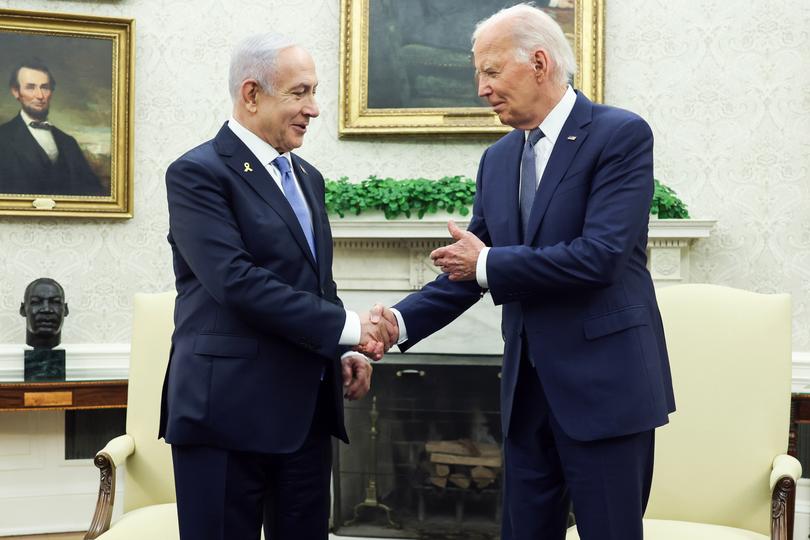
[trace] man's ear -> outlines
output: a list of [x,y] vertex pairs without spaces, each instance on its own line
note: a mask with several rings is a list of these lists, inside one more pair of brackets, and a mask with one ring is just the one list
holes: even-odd
[[64,317],[67,317],[69,313],[69,310],[68,305],[66,302],[64,305]]
[[244,105],[248,111],[255,112],[257,105],[257,97],[261,89],[258,83],[255,79],[248,79],[243,81],[240,90],[240,96]]
[[19,310],[20,315],[24,317],[26,317],[25,305],[24,302],[21,302]]
[[14,98],[18,100],[20,96],[20,94],[19,90],[13,87],[10,88],[12,94]]
[[548,75],[549,66],[548,57],[545,50],[541,49],[537,49],[534,53],[532,60],[534,70],[538,81],[545,79]]

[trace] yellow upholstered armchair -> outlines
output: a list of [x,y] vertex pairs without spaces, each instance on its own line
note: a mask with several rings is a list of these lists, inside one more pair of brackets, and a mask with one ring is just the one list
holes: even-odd
[[[720,286],[692,284],[667,287],[657,291],[670,356],[677,408],[668,425],[656,431],[656,453],[652,492],[644,524],[645,540],[788,540],[792,538],[794,490],[802,469],[798,461],[787,455],[791,385],[791,312],[789,295],[764,295]],[[568,540],[578,538],[573,527],[568,532]]]
[[[157,438],[162,385],[169,355],[171,334],[173,330],[174,291],[160,294],[135,294],[126,422],[126,434],[111,440],[96,456],[94,462],[100,470],[101,479],[97,507],[85,539],[114,540],[170,540],[179,539],[170,446]],[[124,515],[111,525],[116,484],[116,469],[126,463],[123,507]]]

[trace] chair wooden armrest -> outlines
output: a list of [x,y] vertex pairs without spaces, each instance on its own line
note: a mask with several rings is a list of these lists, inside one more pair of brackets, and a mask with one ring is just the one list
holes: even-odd
[[93,518],[84,540],[93,540],[108,530],[110,526],[116,489],[116,470],[135,450],[134,438],[126,434],[115,438],[108,442],[106,446],[95,455],[94,463],[100,470],[100,484],[97,502]]
[[792,540],[794,524],[795,495],[797,482],[801,474],[801,465],[796,458],[782,453],[774,459],[770,480],[770,485],[772,493],[771,505],[771,540]]

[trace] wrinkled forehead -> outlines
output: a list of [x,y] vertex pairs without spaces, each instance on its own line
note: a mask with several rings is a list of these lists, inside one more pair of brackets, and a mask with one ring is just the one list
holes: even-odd
[[49,282],[37,282],[29,290],[26,300],[36,297],[37,298],[48,298],[46,299],[62,298],[63,294],[59,287]]
[[484,29],[477,38],[473,47],[473,53],[475,64],[479,67],[480,62],[490,62],[497,61],[514,51],[515,45],[510,32],[505,26],[496,24]]
[[280,86],[303,84],[313,85],[317,85],[317,77],[315,64],[313,58],[306,50],[299,46],[291,46],[280,51],[277,61],[276,83]]
[[43,84],[48,84],[50,80],[48,73],[40,70],[26,67],[19,68],[17,75],[18,81],[21,85],[30,84],[34,84],[38,85]]

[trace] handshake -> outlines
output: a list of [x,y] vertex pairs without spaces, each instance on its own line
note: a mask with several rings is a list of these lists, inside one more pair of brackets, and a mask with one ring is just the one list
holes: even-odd
[[399,328],[396,316],[390,309],[379,304],[375,304],[369,312],[360,314],[361,330],[360,343],[353,349],[375,360],[380,360],[383,356],[399,339]]

